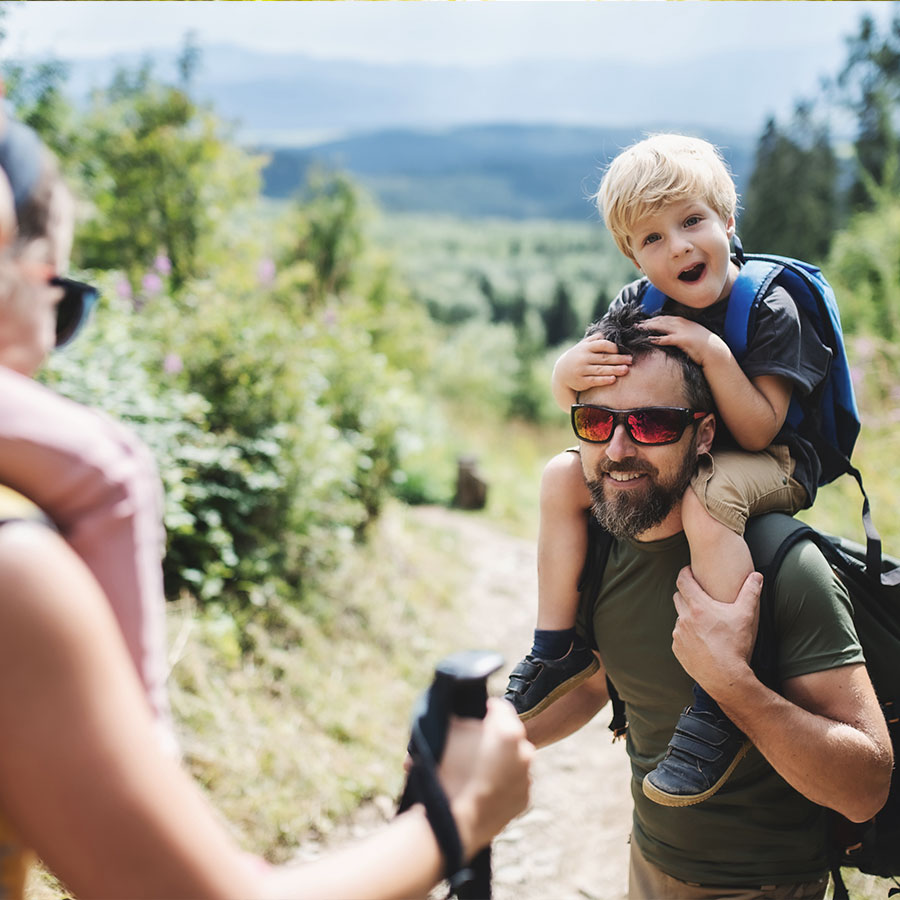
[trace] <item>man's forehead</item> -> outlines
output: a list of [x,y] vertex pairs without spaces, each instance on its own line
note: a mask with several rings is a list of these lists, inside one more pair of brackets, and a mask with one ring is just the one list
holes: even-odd
[[652,350],[635,358],[626,375],[618,377],[613,385],[595,387],[579,393],[579,402],[591,403],[617,409],[626,409],[644,406],[682,406],[686,404],[683,370],[681,364],[667,353],[659,350]]

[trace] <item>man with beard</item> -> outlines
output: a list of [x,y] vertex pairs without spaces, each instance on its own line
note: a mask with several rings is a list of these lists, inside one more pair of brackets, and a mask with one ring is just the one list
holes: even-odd
[[[788,555],[777,574],[775,619],[779,644],[779,694],[762,684],[748,665],[755,636],[761,576],[751,573],[734,603],[718,602],[702,591],[687,567],[689,550],[681,524],[681,499],[701,455],[710,451],[716,430],[712,399],[701,369],[678,349],[656,345],[641,313],[627,306],[601,322],[604,336],[634,358],[628,373],[610,385],[582,392],[572,412],[584,472],[593,498],[593,514],[614,538],[597,595],[582,598],[578,628],[601,662],[601,670],[527,722],[528,737],[539,746],[564,738],[589,720],[607,703],[606,673],[625,702],[629,720],[626,748],[631,761],[634,806],[629,893],[630,898],[823,898],[827,885],[825,806],[855,821],[866,821],[883,805],[889,787],[892,758],[887,730],[863,663],[846,593],[815,546],[801,544]],[[641,790],[642,777],[662,760],[678,717],[689,701],[696,679],[754,744],[719,792],[698,806],[664,807],[650,801]]]

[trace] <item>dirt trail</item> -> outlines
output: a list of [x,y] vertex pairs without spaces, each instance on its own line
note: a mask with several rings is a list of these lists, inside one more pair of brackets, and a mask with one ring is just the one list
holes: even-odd
[[[606,709],[593,722],[563,742],[539,751],[535,759],[531,809],[509,826],[493,845],[494,900],[621,900],[627,889],[628,837],[631,813],[630,778],[623,744],[611,742]],[[459,537],[461,557],[470,563],[470,579],[461,606],[469,611],[474,646],[497,649],[504,655],[510,669],[528,647],[536,612],[536,547],[534,542],[508,536],[477,516],[435,507],[416,511],[426,524],[439,524]],[[504,672],[492,684],[492,693],[502,693],[506,680]]]
[[[630,775],[623,744],[611,742],[608,709],[587,726],[560,743],[539,751],[533,765],[532,806],[500,835],[493,845],[493,900],[622,900],[627,893],[628,839],[631,816]],[[491,680],[490,693],[500,696],[506,687],[506,673],[529,647],[536,611],[536,543],[511,536],[475,515],[438,507],[421,507],[411,510],[411,516],[429,530],[436,527],[457,537],[459,559],[467,561],[460,608],[468,611],[469,648],[498,650],[506,659],[506,667]],[[349,822],[338,824],[323,843],[307,842],[297,855],[298,862],[315,858],[325,850],[350,843],[379,828],[394,814],[393,800],[383,796],[359,809]],[[443,898],[447,890],[438,888],[432,896]]]

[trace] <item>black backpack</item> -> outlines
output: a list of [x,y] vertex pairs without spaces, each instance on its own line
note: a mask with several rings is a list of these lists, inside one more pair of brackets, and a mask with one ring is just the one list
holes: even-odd
[[[847,589],[852,604],[854,623],[866,660],[866,665],[886,720],[896,760],[900,757],[900,587],[895,579],[900,561],[882,556],[880,568],[874,572],[869,568],[869,553],[866,548],[845,539],[821,533],[791,517],[781,514],[769,514],[765,523],[750,519],[745,536],[757,568],[766,577],[760,606],[761,633],[769,639],[758,642],[756,664],[764,669],[777,664],[777,642],[773,625],[775,576],[788,552],[800,541],[811,540],[816,544]],[[840,873],[840,867],[855,868],[865,873],[882,877],[900,876],[900,778],[895,769],[888,798],[884,806],[874,818],[865,823],[853,823],[833,811],[829,812],[829,858],[834,885],[834,900],[847,900],[848,895]],[[900,894],[900,882],[888,895]]]
[[[778,648],[773,621],[775,576],[786,555],[799,541],[813,540],[846,587],[852,603],[854,622],[866,659],[866,665],[887,722],[896,761],[900,758],[900,586],[896,580],[900,570],[900,560],[880,556],[880,567],[873,571],[871,540],[868,548],[822,533],[792,517],[777,512],[749,519],[745,535],[757,569],[766,577],[760,604],[760,635],[754,652],[753,667],[762,681],[775,689]],[[867,874],[893,878],[899,887],[889,889],[888,897],[900,893],[900,819],[900,779],[895,767],[888,799],[877,815],[866,823],[856,824],[829,810],[829,863],[834,884],[834,900],[848,900],[849,896],[841,876],[840,867],[855,868]],[[589,530],[589,550],[579,586],[583,596],[597,595],[612,542],[611,536],[592,520]],[[612,683],[607,678],[613,713],[609,728],[617,738],[627,730],[626,710]]]

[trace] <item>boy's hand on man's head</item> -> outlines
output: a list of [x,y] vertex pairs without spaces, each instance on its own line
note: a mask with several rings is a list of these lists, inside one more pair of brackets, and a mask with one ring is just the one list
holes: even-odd
[[661,346],[676,346],[689,356],[694,362],[703,367],[724,356],[731,357],[731,352],[724,340],[700,324],[678,316],[654,316],[639,326],[650,331],[660,333],[652,338],[653,342]]
[[612,385],[617,378],[626,374],[632,361],[631,355],[620,353],[617,346],[600,335],[592,335],[583,339],[564,353],[556,363],[553,378],[575,393],[587,390],[593,387]]

